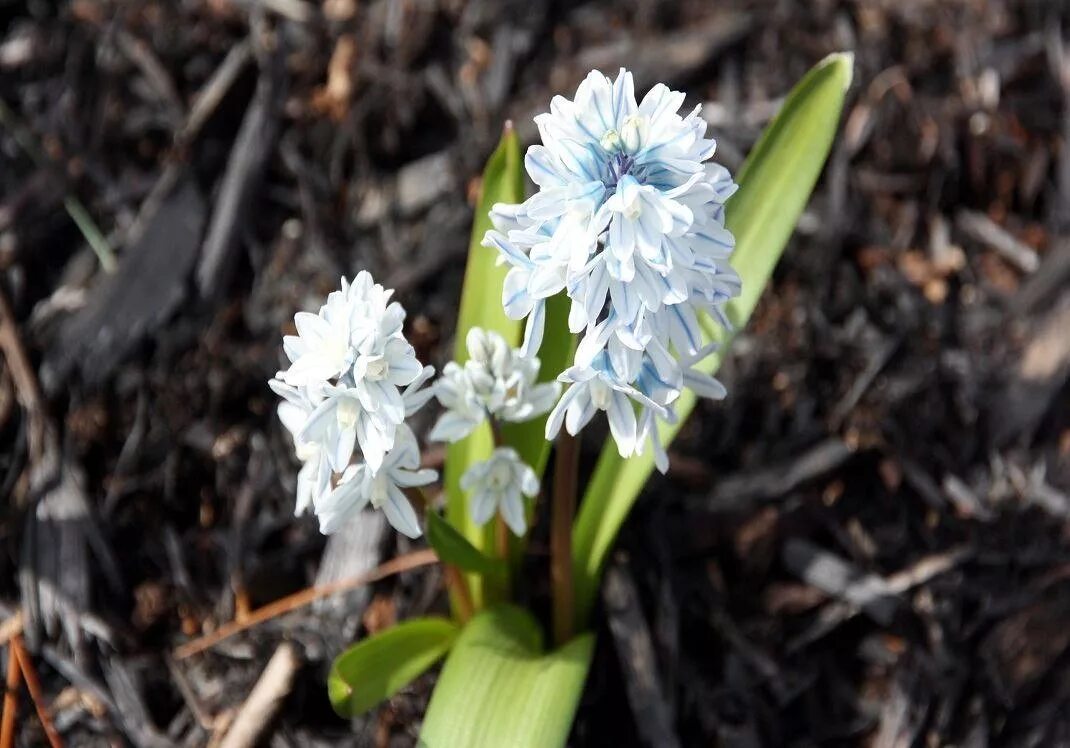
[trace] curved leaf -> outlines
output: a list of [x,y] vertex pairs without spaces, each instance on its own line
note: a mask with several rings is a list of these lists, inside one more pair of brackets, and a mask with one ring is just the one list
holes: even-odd
[[367,711],[396,693],[432,666],[447,653],[458,633],[458,626],[448,619],[435,617],[408,620],[360,642],[346,650],[335,659],[328,678],[328,695],[336,713],[344,717],[351,717]]
[[[741,295],[727,304],[726,311],[736,330],[745,326],[785,246],[821,172],[837,129],[844,100],[852,78],[853,56],[847,53],[830,55],[808,72],[789,94],[783,106],[758,141],[737,176],[739,190],[727,203],[727,225],[737,238],[732,263],[744,282]],[[611,443],[604,448],[588,487],[573,530],[573,553],[578,622],[583,626],[597,592],[602,567],[620,528],[654,468],[652,450],[623,461]],[[680,418],[676,425],[659,428],[662,442],[670,443],[695,405],[695,395],[687,390],[674,405]],[[711,324],[704,325],[711,338],[723,342],[721,351],[695,367],[712,374],[718,368],[732,335]]]
[[451,564],[464,571],[487,576],[503,577],[506,572],[506,565],[502,560],[489,557],[477,549],[451,525],[436,512],[430,510],[427,514],[427,540],[443,563]]
[[566,744],[593,654],[594,634],[583,634],[553,652],[544,653],[542,631],[530,613],[514,606],[501,605],[486,610],[473,618],[460,634],[437,683],[421,732],[420,745],[430,748],[553,748]]

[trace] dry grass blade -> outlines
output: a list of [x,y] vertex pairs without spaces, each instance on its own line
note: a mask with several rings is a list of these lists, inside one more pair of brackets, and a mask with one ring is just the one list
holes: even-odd
[[15,635],[11,642],[12,656],[16,659],[36,711],[51,748],[62,748],[63,742],[50,717],[39,679],[31,658],[24,645],[21,636]]
[[17,712],[17,694],[20,682],[20,670],[17,657],[12,646],[8,650],[8,659],[5,684],[6,688],[3,700],[3,708],[2,721],[0,721],[0,748],[13,748],[14,744]]

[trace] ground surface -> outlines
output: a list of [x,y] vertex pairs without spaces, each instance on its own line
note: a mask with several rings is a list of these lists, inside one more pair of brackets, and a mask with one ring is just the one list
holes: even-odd
[[[314,306],[342,275],[367,267],[410,308],[409,334],[423,359],[439,366],[448,358],[476,176],[506,117],[530,140],[531,116],[593,68],[632,67],[641,89],[663,79],[704,103],[724,163],[735,170],[792,82],[829,51],[855,49],[858,65],[838,146],[770,289],[723,372],[730,398],[701,408],[675,447],[671,475],[652,484],[623,533],[599,611],[600,643],[572,740],[575,745],[878,746],[1070,746],[1070,390],[1070,58],[1064,55],[1065,3],[1010,0],[618,3],[304,0],[200,0],[139,2],[0,3],[0,323],[0,632],[6,642],[20,624],[55,722],[68,744],[203,745],[220,736],[281,641],[292,641],[298,669],[264,740],[271,745],[414,745],[431,675],[352,726],[331,714],[322,689],[328,661],[344,644],[397,618],[443,607],[437,571],[418,568],[337,600],[272,619],[203,653],[176,660],[175,647],[280,597],[410,551],[371,517],[326,547],[312,521],[292,518],[294,463],[265,382],[280,363],[280,337],[296,309]],[[45,735],[23,688],[16,745],[41,745]]]

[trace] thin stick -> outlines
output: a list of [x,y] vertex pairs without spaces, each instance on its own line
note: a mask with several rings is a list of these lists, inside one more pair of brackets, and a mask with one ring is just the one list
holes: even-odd
[[31,658],[24,646],[21,635],[17,635],[12,638],[11,643],[12,654],[16,658],[40,722],[45,733],[51,748],[62,748],[63,742],[50,717],[37,673]]
[[219,748],[248,748],[255,745],[265,729],[274,718],[286,697],[291,692],[294,676],[300,664],[296,650],[290,643],[284,642],[278,646],[251,692],[234,719],[221,743]]
[[436,563],[439,559],[432,549],[425,549],[392,559],[366,573],[303,590],[258,608],[242,621],[233,621],[206,635],[193,640],[175,649],[173,655],[176,661],[185,659],[212,647],[224,640],[266,621],[335,594],[379,581],[395,574]]
[[553,587],[553,627],[555,640],[558,645],[565,644],[572,636],[574,624],[575,606],[571,539],[573,518],[575,513],[579,455],[578,441],[563,429],[557,440],[551,516],[551,576]]
[[21,670],[13,646],[8,649],[8,661],[6,675],[6,688],[3,700],[3,709],[2,722],[0,722],[0,748],[13,748],[15,737],[17,702],[17,693],[19,688]]
[[467,622],[473,615],[474,607],[469,589],[463,575],[456,566],[449,564],[444,566],[444,576],[447,589],[453,593],[457,602],[458,614],[462,623]]
[[44,399],[34,367],[19,334],[17,320],[4,292],[0,288],[0,351],[5,359],[15,386],[17,399],[27,414],[29,429],[29,452],[32,463],[36,463],[46,451],[46,437],[48,430],[48,421]]

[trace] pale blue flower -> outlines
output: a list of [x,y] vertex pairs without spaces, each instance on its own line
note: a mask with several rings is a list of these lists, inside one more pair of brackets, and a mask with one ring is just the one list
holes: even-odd
[[366,464],[351,465],[345,469],[335,489],[319,500],[316,506],[321,532],[329,534],[335,531],[356,513],[368,505],[383,511],[388,521],[396,530],[411,538],[419,537],[422,533],[418,517],[403,489],[428,485],[437,478],[437,471],[419,468],[420,458],[417,442],[409,427],[402,424],[396,431],[395,445],[377,471]]
[[626,413],[624,402],[647,400],[654,406],[640,405],[640,417],[672,419],[671,406],[684,387],[694,383],[698,395],[721,391],[711,378],[697,376],[692,368],[700,351],[709,355],[699,318],[706,314],[727,327],[723,305],[740,292],[739,277],[728,263],[735,241],[724,225],[724,204],[737,188],[725,168],[708,161],[716,148],[697,109],[681,116],[684,95],[659,83],[637,102],[631,74],[622,69],[614,81],[594,70],[580,85],[573,100],[554,96],[549,112],[535,117],[542,143],[529,147],[524,166],[539,190],[521,205],[495,205],[491,216],[495,227],[483,240],[510,266],[503,293],[503,307],[510,318],[527,320],[523,353],[534,355],[544,336],[546,299],[563,292],[570,298],[569,329],[583,335],[573,367],[559,379],[569,386],[550,420],[574,433],[598,410],[605,410],[622,455],[638,452],[650,430],[638,427],[633,405]]
[[560,391],[558,382],[537,383],[540,364],[538,358],[521,356],[518,350],[511,348],[502,336],[496,332],[476,327],[469,330],[466,339],[468,359],[462,366],[452,361],[444,367],[442,375],[433,388],[445,411],[429,435],[432,441],[455,442],[467,436],[489,417],[505,422],[523,422],[547,412],[553,405]]
[[535,498],[539,490],[539,481],[533,469],[522,461],[515,449],[500,446],[485,460],[475,463],[461,476],[460,487],[469,494],[469,512],[473,522],[480,526],[486,524],[498,511],[512,532],[519,536],[526,532],[526,513],[523,497]]

